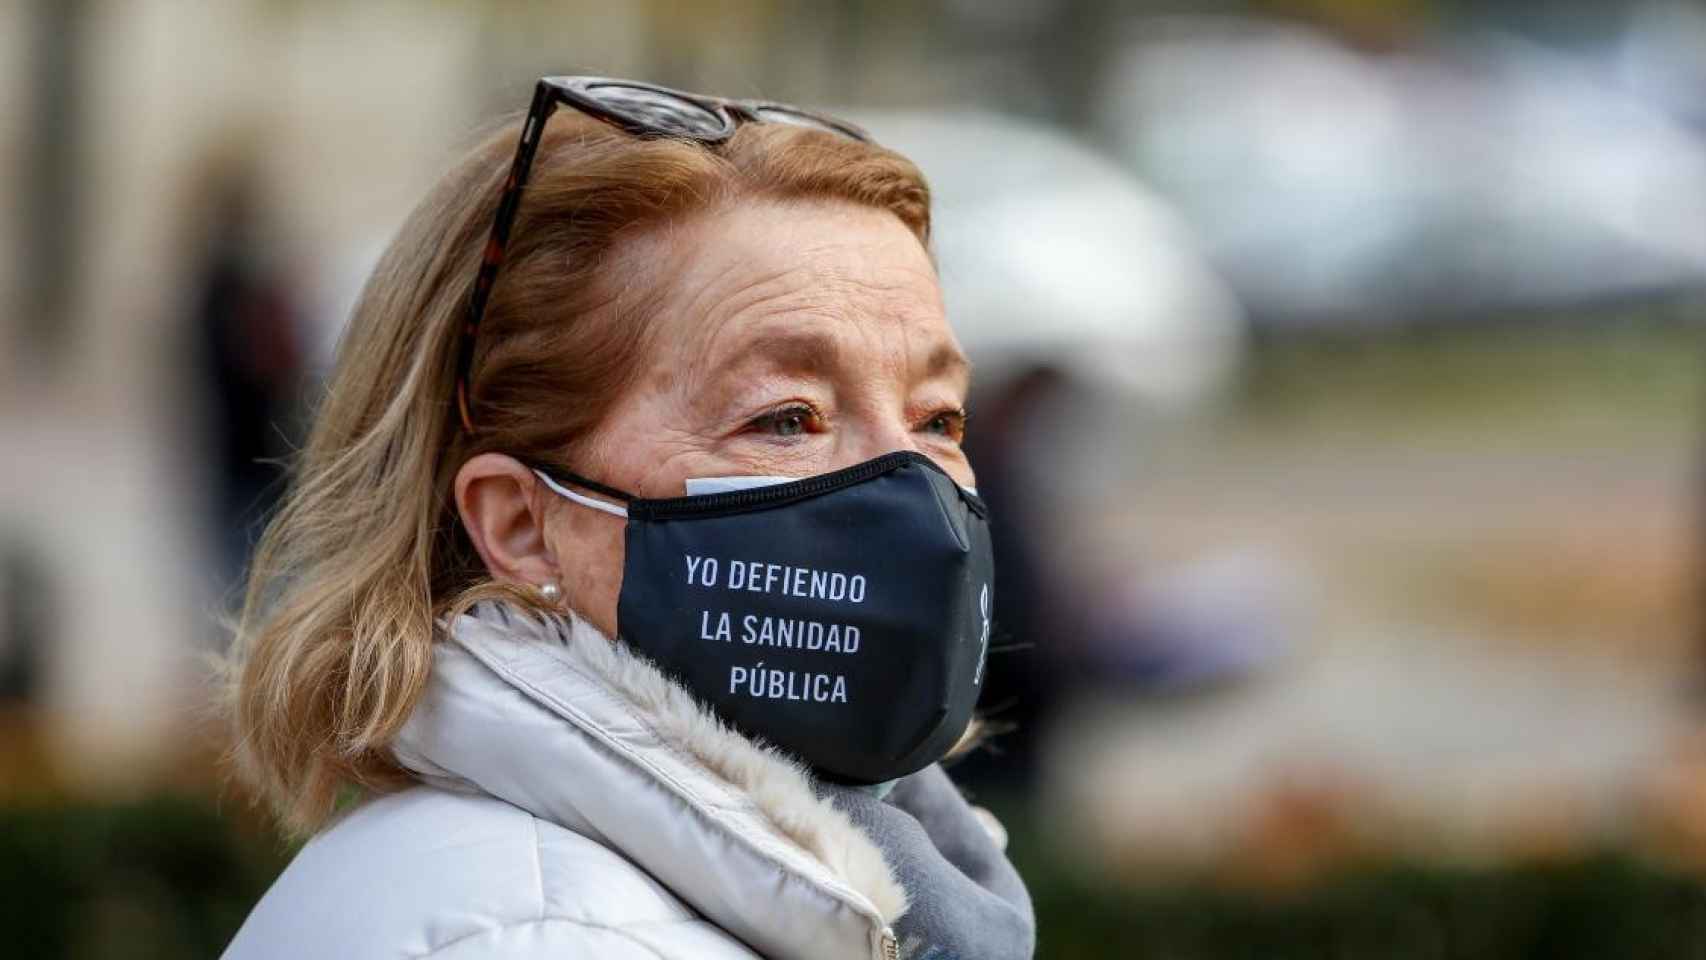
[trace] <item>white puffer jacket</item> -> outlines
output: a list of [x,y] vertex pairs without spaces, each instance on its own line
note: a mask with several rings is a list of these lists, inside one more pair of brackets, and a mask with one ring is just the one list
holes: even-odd
[[800,768],[722,727],[679,686],[587,625],[541,625],[489,603],[478,618],[462,617],[451,641],[440,643],[430,688],[395,746],[397,758],[426,784],[362,804],[309,842],[254,910],[224,955],[232,960],[283,958],[703,958],[892,958],[899,954],[890,924],[907,909],[907,895],[879,848],[839,810],[817,796]]

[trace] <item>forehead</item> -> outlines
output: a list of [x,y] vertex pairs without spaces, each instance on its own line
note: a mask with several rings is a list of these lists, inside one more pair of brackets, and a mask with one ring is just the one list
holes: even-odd
[[740,342],[808,328],[855,342],[898,335],[927,351],[955,343],[945,317],[934,267],[921,241],[896,217],[885,211],[841,203],[757,201],[724,208],[651,233],[629,252],[642,258],[662,288],[658,324],[664,341],[691,346],[700,362],[742,346]]

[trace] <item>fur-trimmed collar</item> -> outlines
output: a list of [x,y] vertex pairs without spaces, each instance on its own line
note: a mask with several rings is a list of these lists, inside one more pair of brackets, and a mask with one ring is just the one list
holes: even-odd
[[[809,775],[799,764],[731,730],[655,666],[578,618],[542,622],[498,602],[484,602],[456,622],[448,640],[438,645],[430,688],[393,747],[397,759],[424,780],[453,788],[476,788],[609,845],[658,879],[702,914],[768,956],[871,956],[908,904],[906,893],[876,845],[838,809],[815,794]],[[714,842],[669,843],[664,835],[680,828],[709,831]],[[671,831],[658,829],[659,818],[669,818]]]

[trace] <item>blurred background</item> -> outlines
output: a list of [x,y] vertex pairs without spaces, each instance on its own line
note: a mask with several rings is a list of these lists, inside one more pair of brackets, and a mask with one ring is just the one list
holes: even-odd
[[249,547],[280,490],[279,460],[299,442],[355,292],[393,230],[484,121],[521,108],[542,73],[601,73],[818,106],[854,118],[922,165],[936,192],[939,256],[949,313],[980,370],[970,442],[981,485],[1000,519],[998,629],[983,710],[1008,732],[957,770],[976,798],[1003,816],[1039,907],[1040,957],[1677,957],[1706,951],[1706,62],[1706,6],[1696,2],[889,0],[580,3],[509,0],[12,0],[0,4],[0,795],[0,929],[30,957],[213,957],[292,851],[223,771],[204,683]]

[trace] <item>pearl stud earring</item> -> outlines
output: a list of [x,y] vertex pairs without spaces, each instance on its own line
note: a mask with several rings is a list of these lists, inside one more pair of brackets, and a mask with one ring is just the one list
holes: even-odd
[[538,589],[542,599],[548,603],[555,604],[561,599],[562,593],[561,588],[555,581],[543,583]]

